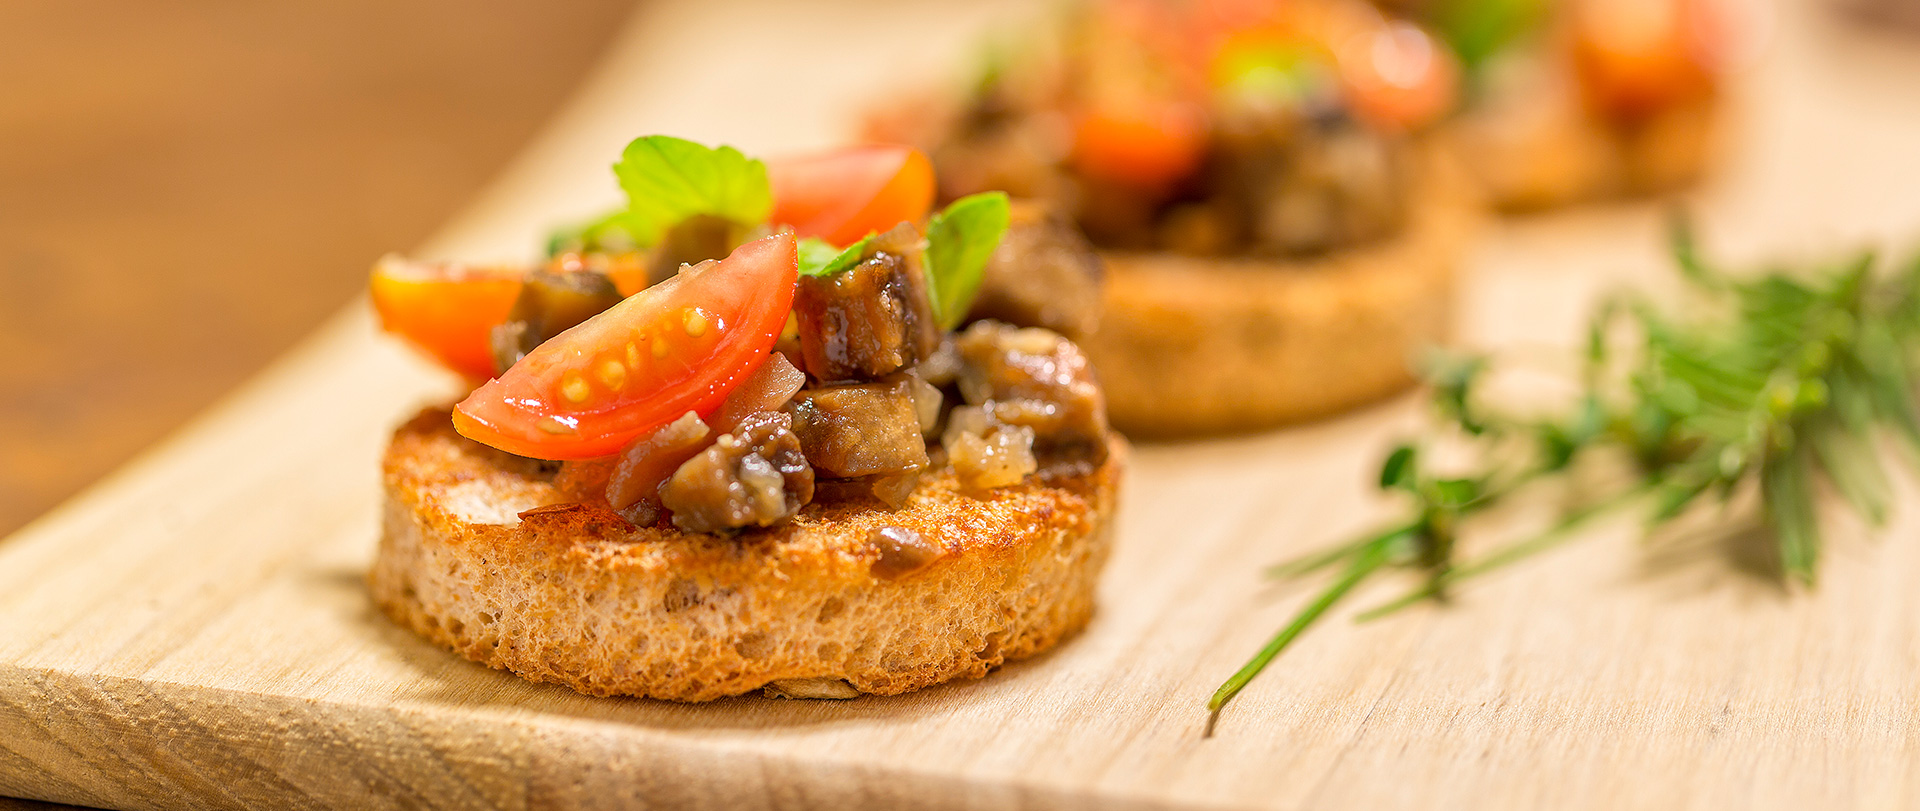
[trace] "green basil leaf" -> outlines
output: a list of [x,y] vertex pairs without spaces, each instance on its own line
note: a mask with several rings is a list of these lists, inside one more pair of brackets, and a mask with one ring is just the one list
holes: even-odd
[[613,170],[630,203],[621,224],[640,247],[655,244],[666,230],[691,216],[708,215],[752,226],[765,221],[772,210],[772,194],[765,165],[728,146],[713,148],[682,139],[656,135],[637,138],[627,146]]
[[951,330],[960,324],[978,291],[987,263],[1007,230],[1010,216],[1008,195],[997,191],[976,194],[961,198],[929,220],[925,265],[929,281],[929,291],[936,317],[943,329]]
[[871,233],[842,250],[817,237],[808,237],[798,241],[799,275],[811,277],[828,277],[844,271],[858,264],[864,256],[868,246],[875,235]]

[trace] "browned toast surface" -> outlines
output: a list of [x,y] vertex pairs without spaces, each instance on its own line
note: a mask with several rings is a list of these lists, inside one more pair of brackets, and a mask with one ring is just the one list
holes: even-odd
[[1096,577],[1108,553],[1111,519],[1125,452],[1122,442],[1099,468],[1043,472],[1011,487],[979,493],[961,491],[950,469],[924,478],[903,509],[890,510],[869,497],[827,493],[785,525],[728,536],[687,534],[670,528],[634,527],[606,507],[566,504],[540,463],[512,457],[457,436],[444,410],[429,410],[398,429],[384,459],[386,504],[380,552],[369,578],[375,600],[395,621],[478,662],[588,693],[699,701],[765,688],[896,694],[962,676],[979,678],[996,665],[1046,649],[1083,626],[1091,614]]

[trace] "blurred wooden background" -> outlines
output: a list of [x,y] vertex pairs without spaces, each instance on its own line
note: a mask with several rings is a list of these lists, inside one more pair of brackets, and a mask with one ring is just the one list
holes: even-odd
[[533,135],[595,61],[634,3],[630,0],[568,0],[556,3],[436,0],[298,0],[275,3],[83,0],[0,1],[0,536],[4,536],[155,441],[282,351],[357,293],[371,260],[383,251],[409,249],[451,216]]

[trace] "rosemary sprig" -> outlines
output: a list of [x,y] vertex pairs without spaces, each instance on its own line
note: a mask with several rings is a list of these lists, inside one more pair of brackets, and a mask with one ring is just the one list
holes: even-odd
[[[1210,697],[1206,735],[1211,736],[1222,708],[1298,637],[1364,581],[1395,568],[1422,573],[1424,581],[1401,597],[1360,614],[1359,621],[1379,617],[1424,600],[1444,599],[1457,584],[1566,544],[1590,521],[1635,507],[1645,511],[1649,530],[1678,518],[1709,495],[1724,506],[1737,490],[1756,490],[1761,517],[1771,530],[1781,578],[1810,586],[1815,583],[1821,542],[1814,482],[1826,480],[1851,508],[1875,526],[1883,521],[1893,497],[1873,439],[1884,432],[1901,437],[1909,464],[1920,462],[1920,413],[1914,401],[1915,350],[1920,344],[1920,260],[1876,274],[1873,253],[1800,274],[1778,269],[1743,277],[1726,274],[1703,260],[1684,220],[1675,219],[1671,248],[1678,270],[1704,302],[1673,318],[1636,296],[1610,299],[1592,317],[1576,405],[1548,419],[1518,417],[1489,408],[1476,395],[1493,362],[1485,357],[1439,357],[1428,369],[1438,423],[1426,445],[1450,440],[1466,449],[1467,469],[1444,474],[1428,469],[1420,442],[1400,445],[1381,464],[1380,486],[1407,502],[1401,517],[1357,538],[1267,569],[1268,576],[1291,579],[1342,566],[1341,573]],[[1541,532],[1467,561],[1456,561],[1456,541],[1466,518],[1511,499],[1538,482],[1565,476],[1601,454],[1630,459],[1633,475],[1583,503],[1564,506],[1558,520]]]

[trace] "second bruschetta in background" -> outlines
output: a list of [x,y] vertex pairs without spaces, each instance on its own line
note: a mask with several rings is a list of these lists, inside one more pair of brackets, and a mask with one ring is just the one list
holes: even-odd
[[1105,309],[1085,343],[1108,388],[1114,423],[1131,434],[1186,435],[1264,428],[1340,411],[1402,390],[1413,382],[1408,360],[1423,346],[1444,339],[1450,319],[1453,271],[1476,208],[1469,190],[1420,135],[1454,108],[1459,69],[1447,51],[1420,30],[1361,2],[1181,3],[1110,0],[1077,6],[1046,35],[1032,36],[1000,52],[963,92],[882,107],[868,122],[868,136],[917,144],[932,156],[945,198],[992,187],[1052,207],[1081,228],[1106,259]]
[[1722,108],[1721,75],[1729,59],[1735,10],[1718,0],[1391,0],[1381,4],[1423,22],[1451,47],[1463,66],[1463,100],[1447,132],[1462,165],[1494,204],[1506,211],[1537,210],[1604,198],[1672,191],[1700,179],[1711,163]]

